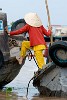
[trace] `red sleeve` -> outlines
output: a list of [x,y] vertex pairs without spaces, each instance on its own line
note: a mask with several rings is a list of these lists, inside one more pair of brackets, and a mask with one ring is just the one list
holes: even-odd
[[17,30],[13,31],[10,32],[10,35],[16,35],[21,34],[25,32],[28,32],[29,28],[29,25],[27,23],[25,26]]
[[49,30],[47,31],[42,25],[42,30],[44,35],[49,36],[51,35],[51,30]]

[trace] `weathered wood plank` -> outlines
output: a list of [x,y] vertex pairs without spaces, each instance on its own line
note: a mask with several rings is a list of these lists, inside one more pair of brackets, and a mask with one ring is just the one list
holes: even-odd
[[40,93],[41,94],[47,96],[52,96],[63,97],[67,97],[67,68],[66,67],[64,68],[57,66],[52,69],[53,70],[47,71],[46,70],[47,70],[51,67],[51,66],[44,71],[46,72],[40,73],[44,75],[40,75],[42,76],[40,78],[39,76],[34,79],[33,81],[33,85],[38,88],[38,89]]

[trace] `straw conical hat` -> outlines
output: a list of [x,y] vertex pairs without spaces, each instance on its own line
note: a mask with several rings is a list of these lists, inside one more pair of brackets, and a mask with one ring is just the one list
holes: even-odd
[[35,27],[39,27],[43,24],[42,23],[40,19],[36,13],[29,13],[27,14],[26,14],[24,18],[27,24],[28,24]]

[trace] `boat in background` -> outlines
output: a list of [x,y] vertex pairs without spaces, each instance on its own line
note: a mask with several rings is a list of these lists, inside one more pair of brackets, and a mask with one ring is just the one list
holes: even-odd
[[[7,14],[2,12],[0,12],[0,89],[4,88],[2,87],[4,86],[12,81],[18,74],[21,68],[25,62],[25,58],[22,65],[19,65],[18,61],[16,60],[16,56],[18,56],[20,51],[20,48],[15,39],[13,39],[7,35],[6,31],[5,33],[5,28],[7,25]],[[22,27],[24,24],[25,23],[22,23]]]

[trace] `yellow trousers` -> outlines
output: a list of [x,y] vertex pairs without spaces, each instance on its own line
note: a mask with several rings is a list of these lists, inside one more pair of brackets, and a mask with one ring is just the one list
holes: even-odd
[[25,57],[26,53],[27,50],[31,48],[34,52],[34,54],[36,58],[37,63],[39,68],[42,69],[43,65],[45,65],[45,63],[43,55],[43,50],[46,49],[45,45],[39,45],[32,47],[32,48],[30,46],[30,41],[23,41],[21,46],[21,50],[20,55],[21,56]]

